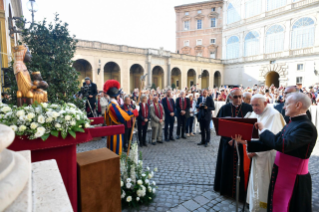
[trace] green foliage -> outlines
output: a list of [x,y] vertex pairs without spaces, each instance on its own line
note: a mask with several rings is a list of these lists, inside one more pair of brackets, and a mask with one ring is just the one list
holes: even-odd
[[173,82],[171,86],[173,90],[176,88],[175,82],[174,84]]
[[156,90],[156,85],[153,83],[151,87],[151,88]]
[[3,73],[6,76],[4,76],[6,83],[8,83],[10,86],[10,88],[5,90],[8,94],[10,98],[6,100],[8,104],[16,105],[17,99],[16,93],[18,89],[17,83],[16,80],[13,69],[13,62],[15,61],[11,61],[10,66],[9,64],[8,71]]
[[[48,98],[50,102],[60,104],[64,102],[72,102],[82,109],[84,108],[84,103],[81,101],[74,98],[73,97],[79,90],[78,72],[72,67],[73,63],[72,59],[76,50],[76,46],[77,40],[75,40],[75,36],[71,36],[68,29],[68,24],[61,21],[58,14],[55,14],[54,23],[47,23],[46,19],[36,24],[32,24],[28,27],[25,27],[22,31],[22,42],[28,46],[32,54],[32,62],[26,64],[29,71],[32,72],[40,71],[43,79],[45,81],[49,84],[48,93]],[[13,94],[17,88],[14,88],[12,92]],[[16,85],[15,81],[12,85]],[[16,95],[12,95],[13,98]]]

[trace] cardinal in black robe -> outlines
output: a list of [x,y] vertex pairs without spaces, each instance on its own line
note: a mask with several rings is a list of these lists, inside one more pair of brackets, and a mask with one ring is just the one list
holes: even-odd
[[242,141],[240,137],[235,136],[235,140],[242,144],[248,143],[248,152],[254,152],[267,151],[273,149],[277,150],[276,158],[273,167],[272,175],[269,187],[267,209],[268,212],[312,212],[312,187],[311,176],[308,170],[308,162],[317,139],[317,131],[315,127],[309,119],[306,114],[307,109],[311,106],[311,101],[309,97],[301,93],[294,93],[289,95],[285,105],[286,115],[291,117],[289,124],[286,125],[281,132],[275,135],[268,130],[263,129],[262,124],[258,123],[256,125],[261,131],[259,141]]
[[[220,192],[221,195],[227,195],[234,198],[236,197],[236,184],[237,166],[238,158],[236,148],[234,144],[230,145],[229,142],[233,139],[228,137],[221,137],[219,147],[217,160],[215,174],[214,186],[214,190]],[[244,118],[247,113],[253,111],[251,105],[247,104],[242,101],[242,91],[239,89],[233,89],[230,94],[231,103],[229,103],[221,107],[218,113],[217,117],[239,117]],[[243,155],[244,157],[243,145],[239,145],[240,159],[241,164],[240,173],[241,178],[240,185],[240,192],[239,199],[244,202],[245,196],[245,177],[243,168],[244,166],[244,162]]]

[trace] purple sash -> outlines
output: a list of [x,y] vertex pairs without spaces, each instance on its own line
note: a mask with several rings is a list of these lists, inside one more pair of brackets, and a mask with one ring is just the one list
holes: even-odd
[[275,163],[278,167],[278,172],[275,184],[273,188],[273,208],[273,212],[289,212],[289,205],[292,195],[295,183],[296,177],[298,175],[304,175],[308,173],[308,165],[309,159],[303,159],[292,156],[279,152],[276,153]]

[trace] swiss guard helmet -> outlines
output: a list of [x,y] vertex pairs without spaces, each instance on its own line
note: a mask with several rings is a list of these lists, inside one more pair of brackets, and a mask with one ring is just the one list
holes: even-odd
[[104,85],[103,89],[104,93],[105,93],[111,97],[116,98],[121,93],[120,84],[118,81],[114,80],[107,80]]

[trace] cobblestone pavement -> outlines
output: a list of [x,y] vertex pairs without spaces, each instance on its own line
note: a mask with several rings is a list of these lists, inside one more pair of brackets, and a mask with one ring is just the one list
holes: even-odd
[[[196,145],[200,140],[200,136],[198,134],[187,139],[180,139],[173,142],[164,142],[164,144],[151,145],[139,149],[143,155],[144,167],[148,166],[151,168],[158,167],[158,171],[155,175],[154,179],[157,183],[158,187],[157,191],[157,195],[153,202],[148,206],[141,207],[135,211],[148,212],[158,211],[181,212],[186,212],[193,211],[198,212],[207,211],[211,212],[215,211],[230,212],[235,211],[235,201],[229,197],[221,196],[213,190],[214,177],[217,154],[219,142],[219,139],[213,131],[210,145],[206,149],[205,147]],[[310,160],[309,169],[312,174],[313,194],[313,212],[319,211],[319,145],[317,145]],[[78,152],[87,151],[93,149],[105,147],[105,139],[96,141],[92,141],[88,143],[81,144],[77,147]],[[242,204],[239,205],[242,209]]]

